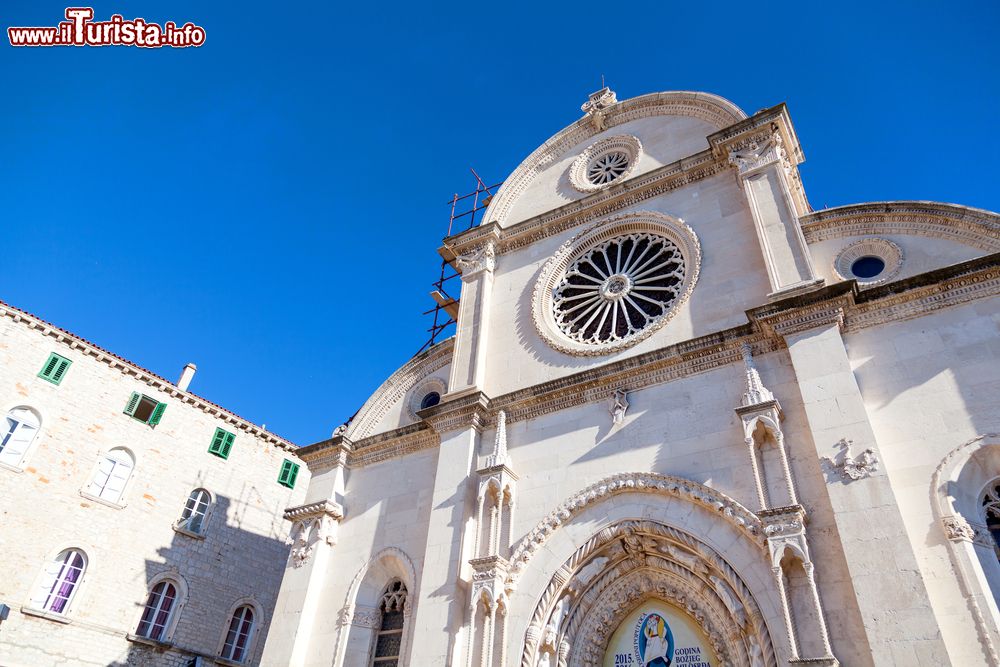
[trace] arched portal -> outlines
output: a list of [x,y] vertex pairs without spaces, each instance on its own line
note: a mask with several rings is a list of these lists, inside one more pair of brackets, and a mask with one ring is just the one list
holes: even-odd
[[652,520],[621,520],[599,531],[559,567],[537,604],[525,635],[521,667],[644,665],[677,664],[760,667],[777,665],[772,639],[760,607],[743,579],[714,548],[683,530]]

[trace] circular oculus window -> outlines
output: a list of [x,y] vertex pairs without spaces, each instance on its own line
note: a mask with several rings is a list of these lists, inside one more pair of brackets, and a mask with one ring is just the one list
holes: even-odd
[[658,214],[645,213],[620,216],[577,238],[557,253],[543,271],[536,292],[534,313],[536,328],[549,344],[563,352],[589,355],[606,354],[634,345],[665,324],[693,289],[700,261],[700,250],[696,236],[689,227]]
[[878,284],[889,280],[898,274],[902,265],[903,254],[900,247],[887,239],[877,238],[868,238],[852,243],[841,251],[834,261],[834,269],[840,277],[847,280],[854,279],[862,286]]
[[609,186],[613,183],[623,180],[633,173],[641,152],[641,144],[637,138],[630,135],[617,135],[599,141],[586,148],[577,158],[570,167],[569,178],[573,186],[582,192],[593,192]]

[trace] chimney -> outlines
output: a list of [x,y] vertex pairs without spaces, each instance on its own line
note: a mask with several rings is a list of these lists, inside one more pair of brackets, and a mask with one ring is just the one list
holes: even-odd
[[181,391],[187,391],[189,385],[197,369],[196,365],[193,363],[188,363],[184,368],[176,385]]

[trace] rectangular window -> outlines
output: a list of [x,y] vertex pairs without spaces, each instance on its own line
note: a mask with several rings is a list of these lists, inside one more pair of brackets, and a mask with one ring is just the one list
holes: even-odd
[[214,454],[224,459],[228,458],[235,439],[235,435],[221,428],[216,428],[208,453]]
[[68,359],[54,353],[50,353],[49,357],[38,374],[39,377],[56,385],[59,385],[65,374],[72,362]]
[[152,398],[136,392],[133,392],[123,412],[137,420],[152,426],[159,424],[167,404],[159,402]]
[[285,459],[282,464],[281,470],[278,479],[278,483],[289,488],[294,488],[295,482],[300,466],[292,461]]

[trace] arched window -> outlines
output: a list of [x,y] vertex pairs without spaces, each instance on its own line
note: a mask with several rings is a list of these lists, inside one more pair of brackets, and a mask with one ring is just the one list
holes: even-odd
[[85,554],[77,549],[68,549],[59,553],[57,557],[47,565],[43,572],[34,596],[31,601],[31,607],[44,611],[60,614],[66,613],[85,571],[87,562]]
[[982,499],[982,504],[985,523],[993,538],[995,551],[1000,559],[1000,480],[997,480],[987,488]]
[[98,464],[91,481],[86,489],[89,494],[116,504],[120,503],[125,487],[134,469],[134,460],[132,456],[126,449],[116,448],[109,451]]
[[221,657],[236,662],[244,662],[248,656],[250,642],[252,638],[255,624],[253,609],[248,605],[242,605],[235,610],[231,619]]
[[188,498],[180,519],[177,525],[178,528],[198,534],[203,532],[205,519],[211,500],[211,496],[207,490],[203,489],[196,489],[191,492]]
[[0,462],[16,467],[20,466],[25,454],[33,441],[39,429],[40,421],[37,414],[29,408],[23,407],[17,407],[8,412],[0,434]]
[[153,587],[147,600],[136,634],[157,641],[164,641],[172,619],[172,615],[177,601],[177,588],[171,581],[162,581]]
[[379,604],[379,609],[381,616],[379,629],[376,635],[371,667],[397,667],[399,663],[404,623],[404,610],[406,601],[407,591],[402,582],[397,580],[388,585]]

